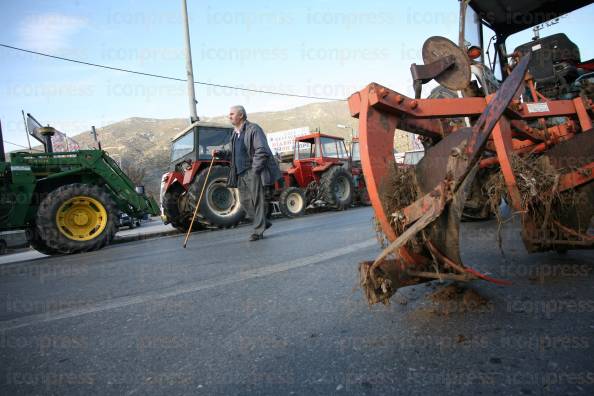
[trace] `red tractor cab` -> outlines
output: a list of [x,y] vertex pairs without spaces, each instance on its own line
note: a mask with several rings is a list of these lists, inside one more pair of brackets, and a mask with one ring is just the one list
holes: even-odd
[[170,170],[162,176],[161,187],[161,198],[162,216],[166,224],[170,223],[176,228],[183,232],[188,230],[198,197],[205,181],[207,184],[193,228],[216,227],[223,228],[235,226],[245,217],[237,189],[226,188],[230,165],[229,161],[215,159],[207,182],[207,169],[211,161],[213,150],[229,149],[233,130],[230,126],[203,122],[195,122],[172,139]]
[[283,172],[284,188],[280,190],[279,205],[280,210],[286,217],[296,217],[302,215],[308,206],[322,206],[342,210],[347,209],[353,202],[354,192],[353,177],[351,173],[351,159],[342,138],[315,132],[295,139],[293,164],[287,171]]

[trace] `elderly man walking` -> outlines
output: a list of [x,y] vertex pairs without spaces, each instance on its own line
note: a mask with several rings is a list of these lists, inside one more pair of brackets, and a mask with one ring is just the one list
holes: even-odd
[[254,231],[248,240],[255,241],[263,238],[263,232],[272,225],[268,219],[269,202],[275,182],[281,178],[280,170],[269,147],[265,134],[260,126],[247,120],[247,115],[243,106],[234,106],[230,108],[229,119],[234,128],[230,152],[218,152],[218,156],[226,157],[231,159],[231,167],[227,186],[239,189],[242,205],[247,214],[253,221]]

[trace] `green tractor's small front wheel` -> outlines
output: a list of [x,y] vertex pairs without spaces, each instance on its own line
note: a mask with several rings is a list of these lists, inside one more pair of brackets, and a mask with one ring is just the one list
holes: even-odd
[[62,186],[52,191],[42,200],[36,216],[35,233],[38,240],[46,247],[45,252],[57,254],[66,254],[97,250],[110,243],[114,236],[117,228],[117,208],[110,195],[102,187],[76,183]]

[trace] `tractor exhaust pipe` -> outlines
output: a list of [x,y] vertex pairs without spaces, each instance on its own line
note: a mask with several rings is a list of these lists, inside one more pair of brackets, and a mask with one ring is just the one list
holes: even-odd
[[45,143],[46,152],[48,153],[52,153],[53,152],[52,139],[56,132],[55,128],[52,127],[48,125],[49,126],[37,128],[42,137],[43,136]]

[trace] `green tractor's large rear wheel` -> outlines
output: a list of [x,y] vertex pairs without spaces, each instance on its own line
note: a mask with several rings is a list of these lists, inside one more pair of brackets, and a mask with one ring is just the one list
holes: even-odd
[[35,225],[31,228],[26,230],[27,239],[31,247],[40,252],[47,255],[58,255],[62,253],[54,249],[49,247],[46,242],[40,236]]
[[76,183],[62,186],[52,191],[41,201],[36,215],[35,226],[30,235],[30,241],[33,247],[46,254],[67,254],[97,250],[110,243],[117,231],[117,207],[109,194],[102,187]]

